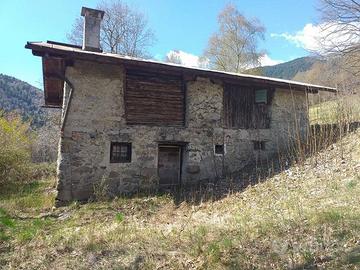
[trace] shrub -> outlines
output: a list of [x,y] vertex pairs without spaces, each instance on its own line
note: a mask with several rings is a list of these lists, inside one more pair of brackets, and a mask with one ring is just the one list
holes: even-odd
[[34,141],[32,145],[32,161],[36,163],[51,162],[55,162],[57,158],[58,150],[58,146],[60,130],[60,113],[56,112],[49,111],[46,120],[45,124],[41,127],[35,130],[36,135],[36,139]]
[[6,115],[2,112],[0,112],[0,185],[13,181],[23,181],[27,180],[30,172],[29,171],[31,152],[32,134],[29,123],[22,121],[20,116],[15,114],[8,114]]
[[50,163],[44,162],[42,163],[33,163],[31,166],[31,178],[35,180],[38,180],[44,178],[55,177],[56,175],[56,163]]
[[93,191],[94,199],[97,201],[107,201],[110,199],[109,192],[108,179],[104,176],[103,176],[100,181],[93,186]]

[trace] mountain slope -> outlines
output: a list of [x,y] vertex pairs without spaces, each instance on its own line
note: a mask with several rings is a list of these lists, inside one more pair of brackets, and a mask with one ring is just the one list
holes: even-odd
[[43,92],[39,89],[25,82],[10,76],[0,74],[0,109],[6,112],[15,111],[21,114],[24,120],[30,120],[32,125],[36,127],[43,125],[45,120],[45,111],[41,107],[43,96]]
[[309,70],[313,65],[313,64],[322,61],[314,57],[301,57],[290,61],[272,66],[267,66],[261,67],[257,69],[263,76],[278,78],[285,79],[291,79],[299,72],[303,72]]

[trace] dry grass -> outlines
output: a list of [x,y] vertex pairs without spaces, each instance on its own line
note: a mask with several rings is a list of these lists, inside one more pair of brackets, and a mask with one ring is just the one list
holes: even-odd
[[0,192],[0,234],[0,264],[5,269],[276,269],[360,269],[360,131],[343,138],[341,145],[344,159],[339,158],[340,144],[331,145],[328,149],[309,159],[302,166],[294,166],[262,183],[249,187],[244,192],[232,194],[222,200],[194,205],[186,203],[176,206],[170,196],[159,196],[129,199],[121,198],[108,202],[80,205],[76,203],[51,211],[54,196],[52,191],[53,179],[36,182],[29,188],[23,188],[18,192],[13,191]]
[[310,124],[330,124],[342,122],[351,122],[360,121],[360,95],[353,95],[349,96],[340,96],[334,100],[323,102],[309,107],[309,116]]

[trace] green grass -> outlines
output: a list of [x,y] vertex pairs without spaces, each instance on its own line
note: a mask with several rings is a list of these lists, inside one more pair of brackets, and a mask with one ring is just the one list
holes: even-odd
[[54,184],[54,178],[50,176],[50,178],[42,180],[30,182],[31,183],[12,183],[5,186],[1,187],[0,196],[0,207],[8,210],[12,210],[16,212],[28,213],[33,214],[42,212],[46,210],[51,210],[54,204],[55,197]]
[[51,223],[50,219],[36,217],[43,214],[47,211],[51,211],[54,204],[55,197],[55,193],[52,187],[54,186],[54,177],[45,179],[35,180],[33,182],[23,183],[14,183],[8,184],[0,189],[0,240],[8,242],[15,241],[18,243],[24,243],[29,241],[36,237],[38,233],[44,230]]
[[83,205],[75,202],[66,207],[52,209],[54,178],[49,178],[16,187],[11,186],[0,192],[0,264],[12,269],[189,269],[360,269],[360,133],[355,133],[343,138],[342,144],[345,160],[339,158],[340,145],[336,145],[318,154],[316,167],[310,158],[302,165],[297,165],[241,192],[233,194],[221,200],[196,205],[184,202],[177,206],[169,195],[132,198],[118,198],[108,202],[93,202]]

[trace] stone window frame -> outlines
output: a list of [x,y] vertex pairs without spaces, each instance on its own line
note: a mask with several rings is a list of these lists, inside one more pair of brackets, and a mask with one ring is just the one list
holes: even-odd
[[[214,144],[214,149],[213,147],[214,155],[217,156],[222,156],[226,154],[226,144]],[[220,154],[217,150],[217,148],[221,147],[222,147],[222,150]]]
[[262,150],[266,150],[266,141],[260,141],[254,140],[253,142],[253,146],[254,150],[258,151]]
[[[132,152],[132,144],[128,142],[111,142],[110,147],[110,163],[129,163],[131,162]],[[126,155],[125,157],[121,155],[122,151],[121,147],[122,148],[126,148]],[[119,151],[116,151],[115,153],[115,148],[119,147]]]

